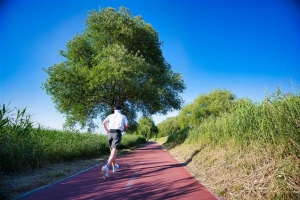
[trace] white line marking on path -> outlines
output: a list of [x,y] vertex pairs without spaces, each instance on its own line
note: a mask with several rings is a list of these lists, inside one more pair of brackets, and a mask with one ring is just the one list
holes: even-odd
[[[135,173],[134,173],[124,188],[126,190],[131,189],[134,184],[135,180],[137,176],[141,170],[141,166],[140,168],[136,169]],[[145,162],[139,162],[137,165],[143,164]]]

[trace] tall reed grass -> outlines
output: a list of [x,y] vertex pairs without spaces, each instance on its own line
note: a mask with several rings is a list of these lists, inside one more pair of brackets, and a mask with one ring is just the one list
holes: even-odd
[[249,100],[239,100],[231,112],[225,113],[219,117],[210,117],[205,120],[195,128],[189,131],[189,136],[186,141],[193,142],[220,144],[225,144],[229,140],[236,142],[243,145],[247,145],[250,141],[255,141],[263,145],[266,144],[275,144],[273,145],[284,144],[288,145],[292,141],[299,144],[300,140],[300,95],[282,94],[279,90],[277,93],[271,96],[266,97],[261,103],[254,103]]
[[[55,163],[65,161],[69,161],[81,159],[93,158],[104,154],[108,154],[110,150],[109,150],[107,142],[107,136],[100,134],[83,133],[45,129],[41,127],[35,127],[30,115],[26,114],[26,109],[9,108],[3,104],[0,110],[0,171],[5,172],[10,172],[23,171],[32,168],[40,167],[48,163]],[[130,135],[124,134],[122,141],[122,148],[129,148],[146,142],[146,140],[143,136],[135,135]]]
[[[201,176],[202,179],[208,176],[202,171],[206,171],[209,176],[209,185],[213,188],[221,188],[218,194],[223,196],[227,199],[299,199],[300,195],[300,95],[284,94],[278,89],[276,93],[265,97],[264,101],[254,103],[248,99],[239,99],[231,110],[217,117],[209,117],[205,119],[197,126],[187,131],[187,137],[182,137],[177,136],[178,132],[169,136],[166,146],[179,143],[196,148],[201,152],[197,158],[193,158],[193,162],[197,163],[201,165],[201,169],[197,174],[205,174]],[[219,151],[225,152],[221,157]],[[180,138],[184,140],[177,142]]]

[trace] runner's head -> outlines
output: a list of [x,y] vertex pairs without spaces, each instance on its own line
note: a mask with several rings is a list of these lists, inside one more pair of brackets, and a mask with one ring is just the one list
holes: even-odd
[[122,109],[121,106],[117,105],[119,106],[115,106],[114,109],[115,110],[121,110]]

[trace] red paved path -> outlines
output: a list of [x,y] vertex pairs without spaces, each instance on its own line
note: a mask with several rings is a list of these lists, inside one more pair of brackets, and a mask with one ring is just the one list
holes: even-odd
[[161,146],[156,143],[147,143],[146,145],[123,156],[117,159],[120,169],[116,174],[110,173],[109,179],[105,181],[102,177],[100,165],[71,177],[57,183],[31,193],[22,196],[18,199],[57,200],[61,199],[74,200],[92,199],[119,200],[145,200],[175,199],[198,200],[216,200],[218,198],[212,194],[202,185],[198,181],[191,177],[190,173],[175,159],[166,151],[163,150]]

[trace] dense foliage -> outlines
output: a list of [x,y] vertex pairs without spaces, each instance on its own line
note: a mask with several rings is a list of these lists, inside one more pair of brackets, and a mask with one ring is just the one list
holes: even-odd
[[[180,144],[184,143],[185,148],[195,148],[198,161],[191,155],[194,161],[202,166],[198,174],[203,174],[203,166],[209,175],[202,175],[201,178],[208,177],[211,183],[215,180],[217,181],[210,186],[218,189],[217,193],[227,199],[298,199],[300,192],[300,93],[296,94],[283,94],[278,87],[277,92],[265,98],[262,102],[253,102],[249,99],[236,99],[230,104],[226,104],[230,98],[225,98],[225,107],[220,106],[218,114],[211,114],[212,112],[205,112],[206,108],[210,108],[211,103],[210,98],[206,98],[207,104],[203,100],[201,104],[196,103],[189,105],[189,114],[185,116],[185,122],[189,127],[176,132],[170,131],[165,146],[171,148]],[[210,94],[203,96],[206,97],[210,96]],[[211,175],[213,171],[216,175]],[[198,120],[194,116],[198,116]],[[204,112],[201,111],[205,108]]]
[[[20,110],[7,108],[3,103],[0,113],[0,171],[6,172],[23,171],[27,169],[39,167],[46,163],[55,163],[65,161],[70,161],[80,159],[94,158],[105,154],[109,154],[109,149],[106,135],[52,130],[42,128],[40,127],[35,129],[34,124],[29,115],[26,114],[26,109]],[[121,148],[129,148],[146,142],[146,140],[143,136],[137,135],[130,135],[124,134],[122,141]]]
[[199,124],[205,119],[211,116],[215,117],[220,115],[225,112],[229,112],[233,105],[236,99],[235,95],[229,91],[224,89],[225,90],[221,90],[217,89],[215,90],[214,90],[208,94],[201,94],[191,103],[183,107],[177,117],[179,124],[181,128],[189,128],[197,126]]
[[278,87],[277,92],[269,96],[265,97],[264,101],[260,102],[253,102],[249,99],[236,99],[234,94],[226,90],[215,90],[208,94],[202,94],[193,102],[183,107],[177,116],[166,120],[158,124],[159,135],[164,136],[174,134],[179,134],[184,130],[189,132],[189,141],[222,143],[231,140],[235,140],[244,143],[254,140],[260,141],[263,143],[271,143],[276,144],[283,141],[287,142],[292,140],[300,144],[300,101],[299,94],[283,94]]
[[144,21],[141,16],[132,16],[128,9],[121,7],[118,11],[112,8],[99,9],[99,12],[93,11],[88,13],[88,18],[86,21],[86,28],[82,34],[78,34],[67,43],[65,50],[60,51],[60,54],[63,58],[62,62],[54,65],[44,70],[50,76],[42,86],[52,98],[58,111],[66,115],[66,127],[73,127],[78,124],[82,127],[87,127],[92,131],[95,127],[93,120],[98,117],[103,118],[109,114],[115,104],[121,105],[123,109],[123,113],[127,116],[131,124],[136,124],[137,113],[141,113],[145,116],[149,116],[153,114],[164,114],[169,111],[181,109],[183,101],[179,95],[184,91],[185,87],[183,80],[180,74],[172,71],[171,66],[164,58],[160,48],[162,44],[157,33],[152,26]]
[[162,137],[167,136],[171,134],[176,133],[181,130],[180,129],[180,128],[177,117],[171,117],[161,122],[157,125],[158,131],[158,137]]
[[139,135],[143,135],[146,139],[150,139],[151,138],[156,137],[157,133],[157,128],[154,123],[153,119],[148,117],[141,117],[138,122],[137,131],[135,132]]
[[252,141],[257,141],[262,144],[286,144],[288,148],[288,142],[292,140],[300,144],[300,95],[282,94],[279,89],[277,92],[270,96],[268,96],[261,102],[254,103],[250,100],[244,99],[238,100],[230,112],[223,113],[222,115],[217,117],[211,116],[205,120],[188,133],[190,134],[189,140],[194,141],[214,143],[225,143],[229,140],[233,140],[241,144],[246,145]]

